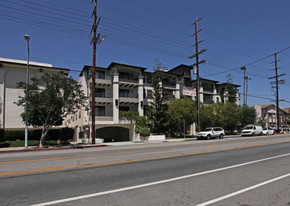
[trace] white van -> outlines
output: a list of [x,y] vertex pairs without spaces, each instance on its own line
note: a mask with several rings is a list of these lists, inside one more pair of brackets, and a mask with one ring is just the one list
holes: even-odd
[[245,127],[242,131],[241,136],[248,136],[252,135],[250,136],[257,135],[262,135],[263,130],[261,126],[255,125],[249,125]]

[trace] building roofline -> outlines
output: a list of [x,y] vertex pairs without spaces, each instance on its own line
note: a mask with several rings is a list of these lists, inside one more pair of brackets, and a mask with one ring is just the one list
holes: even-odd
[[223,85],[230,84],[237,87],[241,87],[241,85],[234,84],[232,83],[225,82],[217,84],[219,85]]
[[[69,72],[70,70],[71,69],[58,67],[53,67],[52,64],[44,63],[29,61],[29,67],[38,67],[50,69],[54,69],[65,70]],[[4,58],[0,57],[0,64],[5,64],[16,65],[25,66],[27,65],[27,61],[21,60],[12,59]]]
[[136,66],[125,64],[113,62],[108,66],[108,69],[112,68],[113,66],[118,65],[132,68],[141,69],[143,71],[147,69],[148,68],[137,66]]
[[190,69],[193,69],[193,66],[182,64],[179,65],[169,70],[168,72],[171,72],[179,68],[180,67],[186,67]]

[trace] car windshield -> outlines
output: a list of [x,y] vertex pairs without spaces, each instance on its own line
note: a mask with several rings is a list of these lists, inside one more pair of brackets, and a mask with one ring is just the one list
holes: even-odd
[[211,131],[213,129],[211,128],[207,128],[203,131]]
[[253,127],[252,126],[249,126],[245,127],[245,129],[253,129]]
[[262,130],[267,130],[269,128],[265,128]]

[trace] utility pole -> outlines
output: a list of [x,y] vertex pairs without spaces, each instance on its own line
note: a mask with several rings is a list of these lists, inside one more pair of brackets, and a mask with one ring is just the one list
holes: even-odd
[[200,52],[198,48],[199,43],[200,43],[205,40],[202,40],[198,42],[198,33],[204,29],[205,28],[198,30],[197,23],[199,21],[204,17],[202,17],[197,20],[195,17],[195,22],[192,24],[195,25],[195,33],[191,36],[195,36],[195,44],[192,46],[195,46],[196,52],[195,54],[189,57],[189,59],[196,58],[196,63],[191,66],[196,66],[196,72],[197,78],[196,76],[197,88],[197,92],[196,90],[197,99],[196,97],[197,103],[197,111],[198,109],[197,122],[198,126],[197,128],[199,133],[200,129],[200,81],[199,68],[199,64],[206,63],[206,61],[204,60],[199,61],[199,55],[206,51],[206,49],[202,49]]
[[94,18],[93,25],[91,31],[91,35],[93,31],[93,37],[91,41],[91,44],[93,44],[93,56],[92,75],[92,94],[91,109],[92,121],[91,130],[92,144],[95,144],[95,74],[96,68],[95,70],[96,64],[96,47],[97,45],[100,41],[100,32],[97,37],[97,30],[100,20],[100,16],[97,23],[97,0],[92,0],[93,5],[94,3],[94,8],[92,16]]
[[285,73],[278,75],[278,69],[277,62],[280,60],[277,60],[277,54],[285,50],[285,49],[279,52],[277,52],[274,54],[275,58],[275,62],[274,60],[275,66],[275,76],[268,78],[271,79],[275,79],[275,81],[269,83],[276,86],[273,86],[271,87],[276,89],[276,120],[276,130],[279,130],[280,124],[279,107],[279,85],[284,84],[285,82],[285,80],[279,80],[278,78],[285,75]]
[[245,76],[246,82],[246,93],[245,104],[247,105],[248,89],[248,80],[252,80],[251,79],[249,76]]
[[245,96],[246,90],[245,83],[246,85],[246,72],[247,68],[248,67],[245,66],[241,67],[241,70],[245,71],[244,72],[244,78],[243,76],[244,80],[244,84],[243,89],[244,90],[243,93],[243,104],[247,103],[246,102]]

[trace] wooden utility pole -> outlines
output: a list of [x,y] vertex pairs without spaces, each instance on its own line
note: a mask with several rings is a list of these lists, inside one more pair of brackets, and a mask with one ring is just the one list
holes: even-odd
[[191,66],[196,66],[196,72],[197,78],[196,76],[197,90],[196,92],[197,98],[196,97],[197,103],[197,114],[198,112],[197,118],[197,122],[198,126],[197,128],[199,133],[200,129],[200,93],[200,81],[199,68],[199,64],[205,63],[207,61],[203,60],[199,61],[199,54],[201,54],[207,50],[205,49],[199,51],[198,46],[203,40],[202,39],[199,43],[198,40],[198,33],[203,30],[203,28],[199,30],[198,31],[197,22],[199,21],[204,17],[202,17],[197,20],[195,17],[195,23],[194,21],[195,29],[195,33],[191,36],[195,36],[195,45],[192,45],[196,47],[195,52],[197,52],[193,55],[189,57],[191,59],[195,57],[196,61],[196,63]]
[[280,124],[279,106],[279,84],[284,84],[285,82],[285,80],[279,80],[278,78],[287,74],[284,74],[286,73],[278,75],[278,69],[277,62],[280,60],[277,60],[277,54],[289,48],[289,47],[285,49],[275,53],[274,55],[275,57],[275,62],[274,60],[275,66],[275,76],[268,78],[271,79],[275,79],[275,81],[271,82],[272,85],[276,85],[271,87],[276,89],[276,120],[276,130],[279,130]]
[[95,70],[96,64],[96,47],[97,45],[100,41],[100,32],[97,37],[97,31],[98,25],[100,21],[100,18],[99,18],[97,23],[97,0],[92,0],[93,5],[94,3],[94,8],[92,16],[94,19],[92,28],[91,33],[91,35],[93,31],[93,37],[91,41],[91,44],[93,44],[93,54],[92,73],[92,94],[91,109],[92,121],[91,130],[92,144],[95,144],[95,76],[96,68]]

